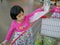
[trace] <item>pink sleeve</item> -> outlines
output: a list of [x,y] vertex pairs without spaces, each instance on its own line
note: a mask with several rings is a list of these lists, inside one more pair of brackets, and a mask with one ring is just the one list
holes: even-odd
[[31,13],[30,13],[26,15],[30,18],[37,12],[43,11],[43,9],[41,8],[39,8],[37,9]]
[[9,41],[12,36],[13,32],[14,34],[14,28],[15,30],[14,26],[14,22],[12,22],[11,26],[5,39],[5,40]]
[[55,13],[56,6],[55,6],[49,11],[53,13],[54,11]]

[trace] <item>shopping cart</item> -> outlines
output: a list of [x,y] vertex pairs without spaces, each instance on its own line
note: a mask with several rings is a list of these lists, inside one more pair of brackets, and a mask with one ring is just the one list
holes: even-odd
[[[46,19],[42,19],[41,28],[41,34],[43,38],[42,39],[42,44],[44,40],[44,36],[56,39],[60,39],[60,19],[58,18],[44,18]],[[56,43],[55,45],[57,45]],[[56,42],[57,42],[57,41],[56,40]]]

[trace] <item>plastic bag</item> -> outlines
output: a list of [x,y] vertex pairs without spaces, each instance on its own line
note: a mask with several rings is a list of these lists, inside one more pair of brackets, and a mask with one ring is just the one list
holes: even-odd
[[55,40],[52,38],[48,37],[44,37],[44,45],[54,45]]
[[35,45],[42,45],[41,41],[41,37],[39,33],[37,33],[35,43]]

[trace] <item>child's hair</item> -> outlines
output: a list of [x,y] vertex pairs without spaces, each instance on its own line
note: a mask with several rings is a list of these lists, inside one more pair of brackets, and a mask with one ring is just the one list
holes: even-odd
[[12,19],[16,20],[16,16],[20,13],[23,12],[24,14],[24,12],[23,8],[18,5],[16,5],[12,7],[10,11],[10,15]]

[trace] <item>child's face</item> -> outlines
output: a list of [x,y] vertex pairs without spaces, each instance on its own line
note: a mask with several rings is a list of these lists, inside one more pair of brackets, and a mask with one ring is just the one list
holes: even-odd
[[17,16],[16,15],[17,21],[22,21],[24,18],[24,14],[21,10],[21,14],[20,12]]
[[56,5],[59,7],[60,7],[60,1],[58,1]]

